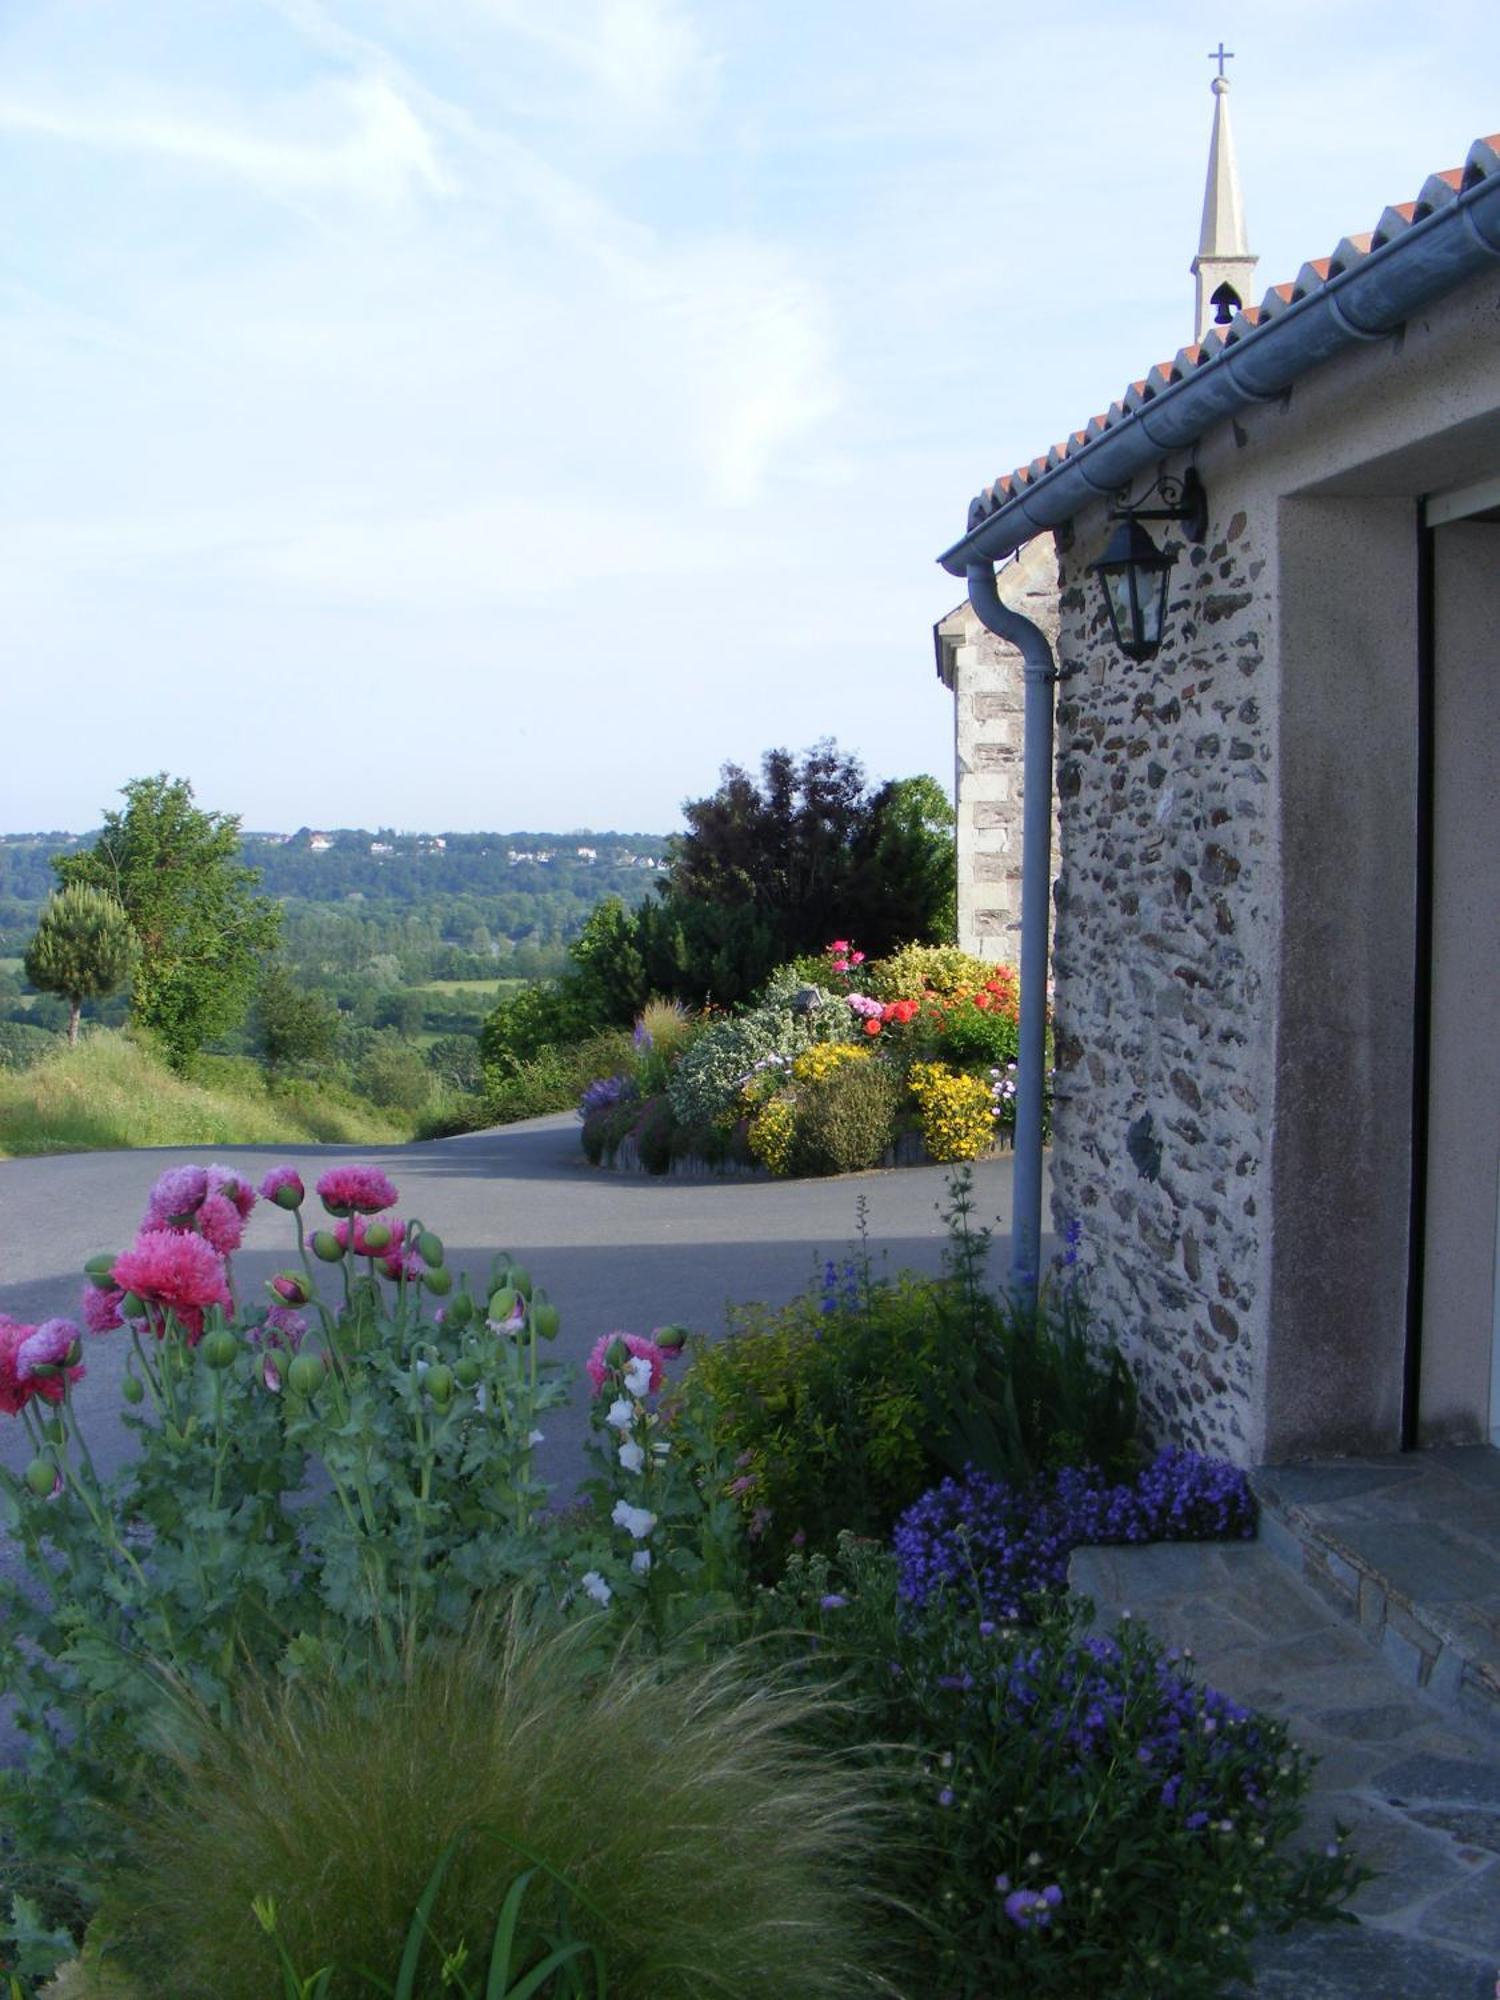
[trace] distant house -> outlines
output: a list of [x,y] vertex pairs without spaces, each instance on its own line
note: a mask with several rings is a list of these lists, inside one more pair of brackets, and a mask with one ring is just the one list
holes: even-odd
[[326,832],[310,831],[307,842],[310,852],[326,852],[336,844],[333,836]]
[[387,857],[393,855],[396,850],[392,843],[377,841],[372,841],[369,846],[369,851],[371,855],[379,857]]
[[[1081,1224],[1081,1272],[1099,1314],[1126,1341],[1159,1432],[1249,1462],[1500,1437],[1500,136],[1475,143],[1467,158],[1254,304],[1222,78],[1197,277],[1198,337],[1069,437],[981,492],[944,564],[961,577],[1050,535],[1057,551],[1059,872],[1055,897],[1054,1220]],[[1201,483],[1207,519],[1146,529],[1173,558],[1160,651],[1133,665],[1115,643],[1095,565],[1117,529],[1111,498],[1162,510],[1189,472]]]

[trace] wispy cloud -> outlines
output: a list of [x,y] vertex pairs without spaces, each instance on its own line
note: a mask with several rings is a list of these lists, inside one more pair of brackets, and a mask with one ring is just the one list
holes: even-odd
[[296,196],[332,192],[392,203],[418,193],[451,193],[454,184],[431,135],[405,98],[384,78],[369,75],[323,83],[260,110],[252,125],[237,111],[209,119],[198,105],[186,109],[160,96],[140,109],[122,109],[107,100],[75,102],[57,98],[0,97],[0,128],[103,151],[141,154],[236,177],[271,195]]

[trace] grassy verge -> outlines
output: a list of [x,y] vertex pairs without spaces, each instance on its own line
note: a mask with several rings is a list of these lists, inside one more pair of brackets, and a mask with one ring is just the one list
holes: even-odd
[[250,1064],[211,1065],[202,1079],[181,1079],[122,1034],[99,1032],[24,1072],[0,1071],[0,1156],[179,1145],[329,1143],[398,1143],[410,1137],[410,1122],[299,1080],[270,1092]]

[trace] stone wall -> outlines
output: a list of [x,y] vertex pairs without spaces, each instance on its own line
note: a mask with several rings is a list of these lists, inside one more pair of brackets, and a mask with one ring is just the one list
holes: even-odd
[[[935,627],[938,675],[954,697],[958,941],[961,948],[981,958],[1015,964],[1019,962],[1022,831],[1024,691],[1019,651],[988,632],[965,601]],[[1056,562],[1051,537],[1038,537],[997,578],[1002,600],[1035,622],[1055,646],[1058,626]]]
[[1270,1057],[1268,974],[1276,951],[1274,824],[1269,782],[1275,720],[1267,655],[1273,606],[1265,523],[1236,510],[1200,547],[1178,551],[1167,644],[1155,662],[1133,667],[1111,644],[1097,580],[1085,573],[1108,533],[1102,510],[1061,557],[1057,780],[1062,838],[1056,889],[1054,1222],[1082,1224],[1080,1255],[1091,1303],[1140,1372],[1145,1418],[1156,1434],[1241,1460],[1256,1455],[1260,1360],[1252,1334],[1263,1273],[1267,1212],[1262,1185]]

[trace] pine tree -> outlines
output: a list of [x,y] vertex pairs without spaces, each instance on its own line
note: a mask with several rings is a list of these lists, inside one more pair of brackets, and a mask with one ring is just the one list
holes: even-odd
[[73,884],[51,894],[43,908],[37,929],[24,954],[25,977],[36,990],[62,995],[69,1002],[68,1044],[76,1044],[81,1007],[84,999],[101,998],[118,991],[129,979],[136,961],[136,942],[123,906],[112,894],[86,884]]

